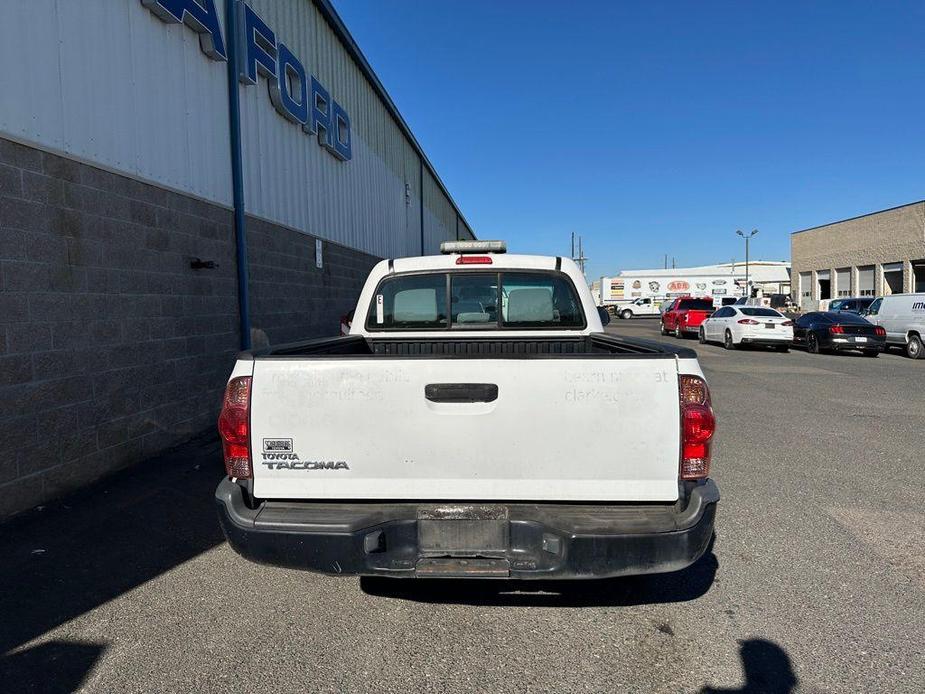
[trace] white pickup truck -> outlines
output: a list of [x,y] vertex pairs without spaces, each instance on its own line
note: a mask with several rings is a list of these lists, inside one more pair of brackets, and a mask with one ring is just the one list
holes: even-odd
[[570,259],[505,254],[502,242],[447,242],[441,256],[385,260],[374,267],[361,294],[350,334],[241,353],[229,380],[219,421],[227,475],[215,492],[221,525],[231,546],[244,557],[264,563],[329,573],[420,577],[591,578],[679,570],[700,558],[712,537],[718,490],[708,476],[715,423],[707,385],[692,349],[607,334],[580,270]]
[[[660,316],[660,306],[663,302],[654,300],[651,298],[638,298],[629,302],[618,304],[614,306],[614,314],[625,320],[640,316]],[[666,299],[665,303],[669,302]]]

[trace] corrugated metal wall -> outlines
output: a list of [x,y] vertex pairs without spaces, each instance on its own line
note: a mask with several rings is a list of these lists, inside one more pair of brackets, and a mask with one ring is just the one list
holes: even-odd
[[231,178],[229,166],[226,63],[208,59],[200,50],[198,35],[183,26],[164,24],[135,0],[0,0],[0,132],[128,174],[157,182],[223,204],[231,204]]
[[438,253],[440,242],[444,240],[456,238],[456,210],[440,189],[430,172],[425,169],[423,178],[424,186],[424,254]]
[[[209,59],[200,51],[199,36],[184,25],[163,23],[136,0],[0,0],[0,94],[0,133],[227,205],[231,204],[226,63]],[[271,104],[265,79],[254,86],[240,86],[244,157],[247,213],[381,257],[420,254],[423,236],[425,252],[435,252],[441,240],[473,235],[425,166],[421,191],[421,157],[311,0],[250,0],[250,5],[351,116],[353,156],[349,162],[338,161],[298,127],[281,117]],[[224,16],[222,0],[216,1],[221,20]],[[423,234],[420,196],[424,195]]]
[[383,257],[418,253],[420,247],[419,210],[415,194],[406,200],[406,182],[417,192],[418,156],[327,23],[309,0],[252,0],[251,7],[302,62],[307,72],[315,76],[351,116],[353,157],[348,163],[339,161],[318,144],[317,140],[280,116],[271,105],[265,83],[239,87],[242,107],[242,128],[245,135],[244,159],[247,208],[252,214]]

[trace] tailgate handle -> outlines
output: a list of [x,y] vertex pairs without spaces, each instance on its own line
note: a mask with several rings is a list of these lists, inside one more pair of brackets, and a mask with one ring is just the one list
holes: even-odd
[[452,403],[492,402],[498,398],[498,386],[494,384],[466,383],[443,383],[439,384],[425,384],[425,398],[431,402]]

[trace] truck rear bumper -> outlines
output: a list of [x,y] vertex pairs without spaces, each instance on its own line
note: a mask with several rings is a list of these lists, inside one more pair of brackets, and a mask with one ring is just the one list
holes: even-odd
[[687,567],[701,557],[711,540],[719,492],[712,479],[693,487],[685,504],[573,504],[373,503],[265,502],[251,509],[240,486],[226,477],[215,490],[219,520],[230,545],[245,558],[261,563],[333,574],[409,577],[556,578],[597,578],[676,571]]

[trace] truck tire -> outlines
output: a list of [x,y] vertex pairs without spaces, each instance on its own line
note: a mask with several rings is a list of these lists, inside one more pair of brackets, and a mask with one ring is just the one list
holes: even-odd
[[632,311],[628,309],[624,309],[620,314],[620,317],[625,320],[630,320],[633,316],[633,315]]
[[725,332],[723,345],[725,349],[730,350],[736,349],[736,346],[733,340],[731,332],[727,329]]
[[925,347],[923,347],[923,342],[919,335],[915,334],[911,334],[908,338],[905,349],[906,356],[912,359],[918,359],[923,358],[923,353],[925,353]]
[[680,323],[678,322],[675,326],[673,333],[673,334],[676,339],[681,339],[683,338],[683,334],[680,328]]
[[663,322],[661,322],[660,325],[660,334],[664,336],[668,334],[668,332]]

